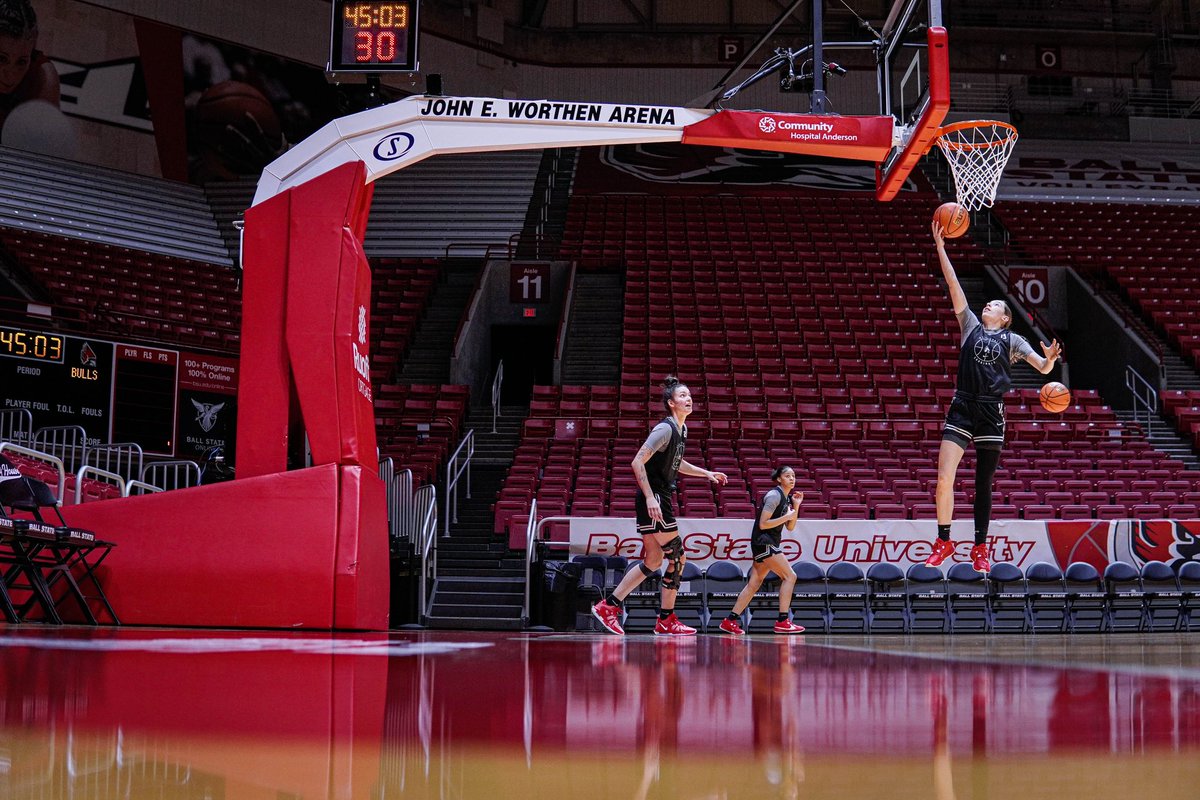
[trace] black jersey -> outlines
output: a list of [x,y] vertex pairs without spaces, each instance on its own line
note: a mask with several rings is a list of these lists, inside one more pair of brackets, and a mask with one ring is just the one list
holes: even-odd
[[783,526],[778,526],[765,530],[760,527],[760,519],[763,509],[771,508],[771,520],[777,519],[789,513],[791,509],[782,488],[777,486],[763,496],[762,505],[755,516],[751,539],[752,543],[780,545]]
[[1001,401],[1011,385],[1011,364],[1034,352],[1026,339],[1008,329],[986,330],[976,315],[968,309],[958,315],[963,337],[957,377],[957,395],[963,399],[983,401]]
[[678,427],[672,417],[666,417],[655,426],[647,443],[652,445],[653,441],[661,434],[659,429],[665,424],[669,429],[669,440],[657,447],[645,465],[647,476],[651,489],[656,493],[662,494],[674,492],[676,487],[676,479],[683,457],[687,435],[686,425]]

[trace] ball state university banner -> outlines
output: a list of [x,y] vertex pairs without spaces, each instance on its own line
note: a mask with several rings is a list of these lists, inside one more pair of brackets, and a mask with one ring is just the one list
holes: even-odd
[[[1001,520],[991,522],[989,542],[993,562],[1008,562],[1024,569],[1041,560],[1064,567],[1075,560],[1091,563],[1101,571],[1110,561],[1122,560],[1139,566],[1154,559],[1176,566],[1186,560],[1200,560],[1200,521],[1156,520]],[[935,532],[934,521],[802,520],[782,538],[782,551],[789,561],[804,560],[827,567],[842,560],[856,563],[865,570],[871,563],[888,562],[904,568],[927,559]],[[750,520],[680,518],[679,523],[688,561],[702,568],[722,559],[736,563],[745,571],[753,561],[750,550]],[[634,559],[641,556],[641,541],[632,518],[570,518],[570,554],[619,555]],[[952,536],[957,546],[951,563],[969,563],[969,551],[973,544],[973,522],[964,519],[954,524]]]

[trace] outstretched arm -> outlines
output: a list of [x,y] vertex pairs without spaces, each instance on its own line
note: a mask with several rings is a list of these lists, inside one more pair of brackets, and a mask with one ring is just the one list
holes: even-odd
[[936,247],[942,273],[947,285],[954,312],[957,315],[963,312],[968,306],[966,297],[958,280],[954,269],[946,252],[943,229],[936,220],[932,224],[932,234]]
[[697,477],[703,477],[713,482],[721,484],[725,484],[727,480],[725,473],[709,471],[691,464],[686,461],[681,461],[679,468],[679,472],[685,475]]
[[1061,353],[1061,345],[1057,340],[1053,340],[1050,346],[1043,342],[1039,342],[1045,356],[1040,356],[1035,353],[1031,352],[1027,355],[1025,360],[1042,374],[1048,374],[1053,368],[1056,362],[1060,359]]

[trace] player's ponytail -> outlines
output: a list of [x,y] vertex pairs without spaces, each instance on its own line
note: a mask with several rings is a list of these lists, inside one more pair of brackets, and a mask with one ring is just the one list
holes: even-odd
[[662,385],[662,398],[664,407],[669,411],[670,407],[669,402],[673,397],[676,390],[683,385],[679,379],[673,375],[669,375],[664,378]]

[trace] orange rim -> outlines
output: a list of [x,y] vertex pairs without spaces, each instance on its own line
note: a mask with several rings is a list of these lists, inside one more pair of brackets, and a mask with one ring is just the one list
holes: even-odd
[[[1003,121],[989,120],[977,120],[953,123],[939,128],[936,138],[942,146],[954,150],[977,150],[1005,146],[1017,137],[1017,129],[1012,125]],[[962,142],[955,142],[943,139],[944,135],[972,128],[981,128],[987,126],[992,126],[1006,131],[1006,135],[1001,138],[991,141],[970,143]]]

